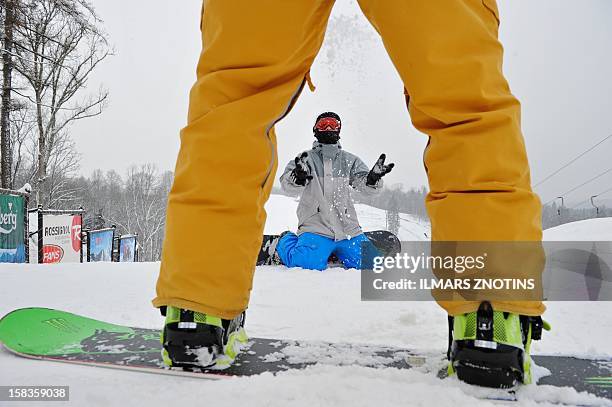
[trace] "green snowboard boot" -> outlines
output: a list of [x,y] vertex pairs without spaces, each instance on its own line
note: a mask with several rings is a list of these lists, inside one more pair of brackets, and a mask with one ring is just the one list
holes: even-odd
[[550,330],[550,326],[539,317],[533,317],[498,311],[494,311],[489,302],[482,302],[478,311],[465,314],[449,317],[449,347],[447,355],[449,360],[449,375],[456,374],[460,380],[472,384],[489,387],[502,388],[510,388],[520,383],[527,384],[532,382],[530,350],[532,340],[540,340],[543,329]]
[[245,316],[244,312],[232,320],[227,320],[201,313],[170,306],[160,308],[166,319],[161,337],[163,361],[166,365],[172,367],[224,369],[231,365],[243,346],[247,344],[248,338],[244,329]]

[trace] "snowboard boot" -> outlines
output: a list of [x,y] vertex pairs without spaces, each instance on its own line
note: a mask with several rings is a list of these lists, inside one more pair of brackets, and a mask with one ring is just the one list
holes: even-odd
[[244,312],[232,320],[227,320],[197,312],[170,306],[159,308],[166,318],[161,338],[162,347],[162,357],[165,364],[171,367],[196,368],[224,369],[230,366],[243,346],[247,344],[248,338],[244,329],[245,316]]
[[498,311],[494,311],[489,302],[482,302],[477,312],[449,317],[449,346],[447,354],[449,361],[448,371],[449,375],[456,374],[459,379],[470,384],[499,388],[510,388],[520,383],[527,384],[532,382],[530,351],[531,341],[541,339],[542,329],[550,330],[550,326],[539,317],[533,317]]

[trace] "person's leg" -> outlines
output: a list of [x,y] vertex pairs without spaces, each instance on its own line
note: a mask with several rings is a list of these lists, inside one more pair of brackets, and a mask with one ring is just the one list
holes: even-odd
[[304,233],[298,236],[292,233],[288,233],[282,237],[278,243],[276,250],[284,265],[288,267],[298,267],[315,270],[326,270],[329,257],[335,246],[334,240],[330,238],[311,233]]
[[202,12],[202,34],[203,48],[197,70],[197,82],[191,90],[188,123],[181,133],[181,143],[172,189],[169,196],[165,238],[154,306],[174,306],[230,319],[240,314],[248,304],[257,254],[261,244],[265,217],[264,205],[269,195],[277,167],[274,124],[287,114],[303,86],[305,77],[321,45],[333,0],[278,1],[274,0],[206,0]]
[[[337,242],[334,252],[338,258],[346,268],[350,268],[361,269],[362,263],[362,253],[370,254],[375,253],[378,255],[378,251],[364,233],[363,233],[350,239],[345,239],[341,241]],[[365,245],[365,252],[362,251],[362,246]]]
[[[426,204],[432,224],[432,241],[541,241],[541,203],[531,188],[528,162],[520,124],[520,104],[512,94],[502,72],[503,49],[498,39],[499,17],[495,0],[359,0],[361,8],[382,37],[385,46],[405,85],[411,118],[416,128],[431,137],[424,157],[430,189]],[[494,309],[530,315],[539,315],[546,309],[540,301],[526,302],[493,302]],[[479,307],[479,301],[439,302],[452,315],[474,311]]]

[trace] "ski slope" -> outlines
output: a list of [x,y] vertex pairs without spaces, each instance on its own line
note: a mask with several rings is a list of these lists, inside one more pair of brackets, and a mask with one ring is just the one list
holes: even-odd
[[[268,217],[265,229],[265,234],[279,234],[283,231],[290,230],[295,232],[298,221],[296,211],[299,202],[298,198],[293,198],[281,195],[272,194],[266,205],[266,209]],[[407,214],[400,214],[400,225],[398,236],[402,241],[417,241],[430,240],[431,233],[429,223]],[[364,231],[386,229],[386,214],[384,210],[361,204],[355,204],[356,212],[361,225]]]
[[543,239],[549,241],[612,241],[612,217],[600,218],[590,219],[568,223],[544,230],[544,235]]
[[[440,380],[432,372],[439,366],[430,366],[408,371],[317,365],[306,370],[219,381],[172,377],[21,359],[0,350],[0,385],[69,385],[71,402],[52,405],[89,406],[231,406],[417,406],[485,406],[494,404],[474,397],[479,390],[451,378]],[[247,321],[247,331],[253,336],[364,343],[402,346],[440,354],[445,350],[447,338],[446,314],[433,302],[360,302],[360,272],[337,269],[319,272],[279,267],[259,267],[255,274],[254,286]],[[0,315],[16,308],[34,306],[57,308],[116,323],[151,328],[161,327],[162,319],[149,303],[154,296],[159,263],[92,263],[55,265],[0,265]],[[546,318],[553,324],[553,331],[546,334],[543,341],[535,343],[535,354],[563,354],[612,357],[609,336],[612,331],[612,303],[559,303],[549,303]],[[612,402],[566,388],[561,389],[548,386],[525,386],[518,391],[519,402],[512,405],[548,405],[538,402],[611,406]],[[296,203],[289,198],[273,196],[269,204],[269,221],[266,231],[271,233],[294,227]],[[357,211],[367,228],[378,229],[385,227],[384,211],[360,206]],[[402,224],[402,233],[417,234],[428,232],[427,225],[416,221]],[[601,219],[586,226],[598,230],[606,220]]]

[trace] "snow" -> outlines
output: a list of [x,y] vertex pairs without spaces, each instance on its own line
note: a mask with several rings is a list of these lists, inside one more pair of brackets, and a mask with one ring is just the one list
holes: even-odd
[[543,240],[550,241],[612,241],[612,217],[606,218],[597,218],[567,223],[556,227],[550,228],[545,230]]
[[309,342],[298,344],[297,341],[290,341],[291,344],[276,352],[260,357],[264,362],[276,362],[285,361],[287,365],[318,363],[337,366],[343,366],[359,364],[373,367],[378,366],[389,365],[397,361],[401,361],[409,356],[408,352],[397,352],[392,355],[386,356],[373,354],[374,349],[370,346],[366,345],[342,343],[330,345],[325,342]]
[[[360,356],[360,346],[346,352],[328,351],[323,363],[304,370],[217,381],[147,374],[22,359],[0,350],[0,385],[70,385],[70,402],[53,405],[114,406],[134,405],[157,406],[177,405],[252,406],[344,406],[468,405],[479,406],[494,405],[491,401],[480,400],[477,396],[491,391],[467,385],[453,378],[439,380],[434,373],[443,365],[442,359],[424,360],[422,367],[401,371],[390,367],[378,369],[352,366],[333,366],[328,363],[347,363]],[[247,332],[252,336],[315,341],[311,347],[302,352],[290,347],[274,356],[288,363],[310,359],[317,347],[316,342],[346,342],[415,348],[430,354],[443,355],[447,339],[446,314],[433,302],[361,302],[360,297],[360,275],[358,271],[337,269],[319,272],[279,267],[258,267],[247,320]],[[114,323],[151,328],[161,328],[162,318],[150,303],[154,295],[159,263],[90,263],[54,265],[0,265],[0,316],[16,308],[36,306],[62,309]],[[553,324],[553,331],[545,334],[543,341],[534,343],[534,354],[568,354],[586,357],[597,356],[612,357],[609,336],[612,331],[612,302],[555,302],[549,304],[545,318]],[[519,402],[512,405],[582,404],[611,406],[612,402],[565,387],[523,386],[518,393]],[[295,227],[295,202],[290,198],[273,196],[269,204],[269,233]],[[357,211],[369,228],[384,229],[385,222],[384,211],[360,206]],[[402,225],[406,234],[429,230],[426,224],[415,220]],[[588,224],[595,230],[605,230],[604,218]],[[372,365],[390,361],[372,359]]]

